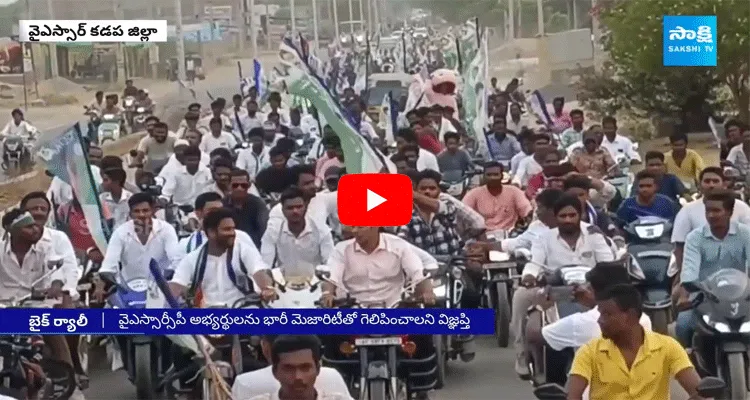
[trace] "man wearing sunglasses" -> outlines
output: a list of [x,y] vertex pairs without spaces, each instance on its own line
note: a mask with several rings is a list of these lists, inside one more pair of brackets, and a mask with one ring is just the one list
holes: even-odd
[[246,233],[252,238],[257,248],[261,247],[261,239],[266,229],[269,215],[269,211],[264,201],[258,196],[248,193],[251,185],[251,181],[248,172],[244,170],[238,169],[231,172],[230,189],[230,195],[223,200],[226,207],[234,211],[235,224],[237,229]]

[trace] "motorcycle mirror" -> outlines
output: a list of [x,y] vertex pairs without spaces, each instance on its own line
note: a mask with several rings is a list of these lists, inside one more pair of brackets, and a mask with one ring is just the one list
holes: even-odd
[[53,178],[55,175],[49,170],[45,170],[45,175],[46,175],[51,178]]
[[315,273],[317,278],[321,280],[328,280],[330,277],[330,269],[328,266],[324,265],[319,265],[315,268]]
[[132,157],[136,157],[138,153],[137,154],[137,150],[133,149],[129,151],[129,155]]
[[704,398],[717,398],[721,396],[726,386],[725,382],[721,378],[709,376],[702,379],[698,384],[697,391],[700,396]]
[[563,400],[567,398],[566,390],[559,385],[552,383],[545,383],[535,388],[533,392],[536,397],[541,400]]

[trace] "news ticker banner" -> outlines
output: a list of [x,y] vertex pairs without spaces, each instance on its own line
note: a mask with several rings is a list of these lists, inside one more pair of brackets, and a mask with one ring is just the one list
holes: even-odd
[[433,334],[490,335],[495,333],[494,311],[490,309],[255,309],[143,309],[139,310],[113,309],[61,309],[20,308],[0,310],[0,335],[15,334],[71,334],[121,335],[244,334],[260,335],[267,334],[281,334],[352,335],[371,334],[376,335]]
[[166,20],[20,20],[19,25],[19,42],[57,43],[64,42],[96,43],[111,42],[123,43],[128,42],[167,42],[168,36],[168,25]]

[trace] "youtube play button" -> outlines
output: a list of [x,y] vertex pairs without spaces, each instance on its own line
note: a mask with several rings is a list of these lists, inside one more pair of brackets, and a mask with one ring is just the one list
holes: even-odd
[[399,226],[407,224],[411,218],[413,207],[413,194],[412,183],[408,176],[397,174],[346,174],[339,180],[337,195],[339,220],[342,224],[352,226]]

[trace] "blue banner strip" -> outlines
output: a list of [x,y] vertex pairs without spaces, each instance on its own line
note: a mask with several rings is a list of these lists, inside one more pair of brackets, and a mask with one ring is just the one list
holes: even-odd
[[484,335],[494,334],[494,312],[489,309],[181,309],[148,309],[136,310],[114,309],[88,309],[84,310],[68,309],[45,309],[17,308],[0,311],[0,334],[63,334],[151,335],[224,334],[317,334],[357,335],[364,334],[391,335],[418,334],[461,334]]

